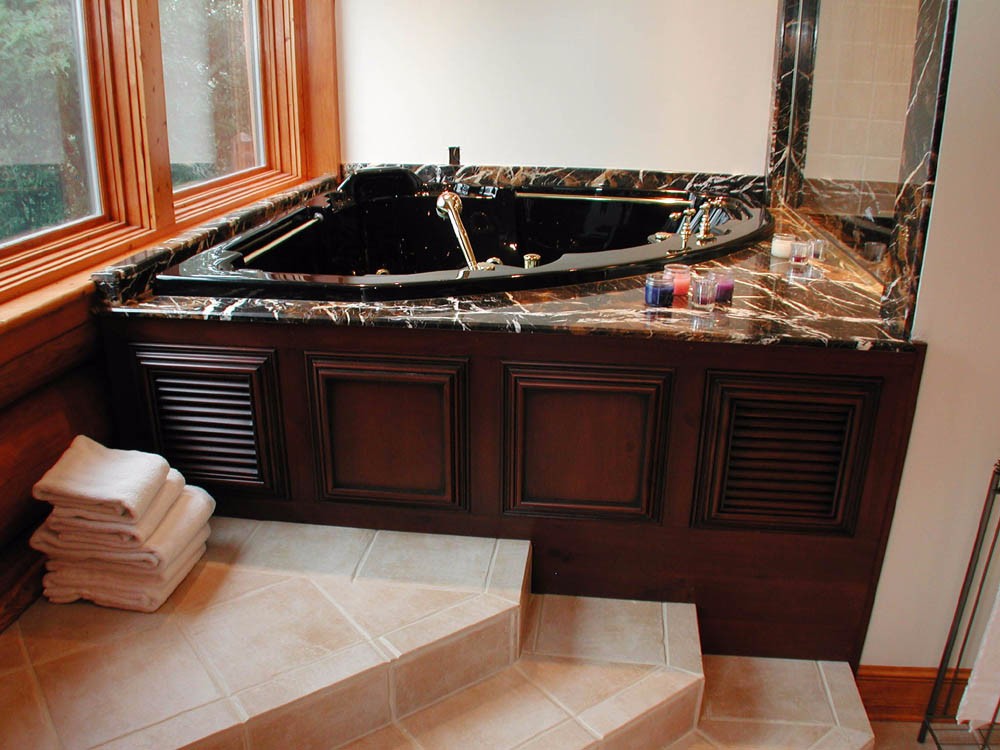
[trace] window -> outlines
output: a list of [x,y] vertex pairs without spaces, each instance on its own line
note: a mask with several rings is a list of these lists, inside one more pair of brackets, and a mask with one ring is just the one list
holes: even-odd
[[0,225],[0,304],[79,271],[89,270],[218,215],[339,167],[339,148],[337,123],[334,4],[297,0],[0,0]]
[[101,210],[84,43],[82,10],[79,0],[0,0],[0,123],[0,243],[7,243],[24,236],[99,214]]
[[171,172],[174,190],[264,165],[257,9],[255,0],[159,0],[159,10]]

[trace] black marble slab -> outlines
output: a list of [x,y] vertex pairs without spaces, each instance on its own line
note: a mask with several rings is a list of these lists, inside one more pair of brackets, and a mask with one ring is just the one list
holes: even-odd
[[[736,283],[733,305],[718,305],[711,311],[692,309],[687,298],[677,297],[672,308],[646,308],[643,299],[642,276],[542,290],[392,302],[344,302],[193,297],[149,297],[108,306],[107,313],[123,316],[293,324],[501,331],[674,338],[695,341],[735,342],[761,345],[788,344],[861,349],[908,349],[911,344],[888,330],[879,317],[879,285],[834,247],[826,258],[800,270],[769,255],[769,243],[763,242],[722,259],[699,264],[694,268],[733,267]],[[792,212],[777,213],[777,228],[802,237],[824,236]]]

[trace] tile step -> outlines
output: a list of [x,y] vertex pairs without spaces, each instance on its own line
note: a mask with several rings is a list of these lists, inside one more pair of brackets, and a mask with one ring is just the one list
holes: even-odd
[[218,750],[272,748],[492,748],[496,749],[770,747],[869,748],[871,733],[849,669],[841,664],[702,656],[694,605],[530,594],[530,548],[527,542],[215,518],[207,556],[161,609],[151,616],[81,604],[57,605],[40,600],[0,637],[0,696],[17,695],[19,708],[0,718],[0,746],[124,749],[185,747]]

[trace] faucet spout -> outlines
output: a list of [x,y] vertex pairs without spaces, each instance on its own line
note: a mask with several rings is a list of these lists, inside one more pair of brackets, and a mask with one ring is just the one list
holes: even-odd
[[449,220],[468,267],[472,270],[490,270],[494,268],[493,264],[477,262],[470,240],[461,218],[462,202],[460,198],[456,193],[449,191],[443,191],[438,197],[436,203],[436,211],[439,217]]

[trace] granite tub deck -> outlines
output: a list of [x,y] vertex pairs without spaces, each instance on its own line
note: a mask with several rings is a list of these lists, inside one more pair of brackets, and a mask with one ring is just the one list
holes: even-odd
[[[130,287],[131,296],[106,302],[105,311],[115,316],[324,324],[352,326],[565,333],[669,338],[755,344],[790,344],[867,349],[909,348],[908,340],[883,322],[880,312],[881,285],[832,244],[826,258],[799,270],[769,254],[766,241],[718,260],[699,264],[695,268],[733,267],[736,284],[733,305],[718,305],[711,311],[690,309],[686,298],[676,298],[673,308],[647,308],[643,301],[643,280],[641,276],[541,290],[391,302],[341,302],[237,298],[152,296],[145,287]],[[801,237],[820,236],[818,231],[791,212],[781,210],[775,214],[776,232],[791,232]]]
[[862,749],[872,747],[872,734],[848,666],[842,663],[701,655],[694,605],[529,595],[528,542],[215,518],[207,556],[157,614],[141,614],[101,608],[88,604],[52,605],[40,600],[0,637],[0,746],[34,748],[241,748],[469,749],[672,748]]

